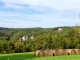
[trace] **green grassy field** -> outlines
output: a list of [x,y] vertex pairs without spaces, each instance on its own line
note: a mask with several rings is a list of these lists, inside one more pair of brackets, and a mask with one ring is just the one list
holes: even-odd
[[35,57],[33,52],[28,52],[30,53],[20,53],[8,54],[0,54],[0,60],[80,60],[80,55],[74,55],[62,56],[57,56],[45,57]]

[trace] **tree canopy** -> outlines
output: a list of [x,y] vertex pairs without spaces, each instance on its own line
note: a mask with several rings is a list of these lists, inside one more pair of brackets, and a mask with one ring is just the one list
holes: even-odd
[[[13,53],[22,52],[26,52],[38,50],[54,49],[71,49],[80,48],[80,27],[78,26],[71,27],[65,26],[63,27],[48,28],[0,28],[0,53]],[[60,28],[63,30],[58,30],[58,28]]]

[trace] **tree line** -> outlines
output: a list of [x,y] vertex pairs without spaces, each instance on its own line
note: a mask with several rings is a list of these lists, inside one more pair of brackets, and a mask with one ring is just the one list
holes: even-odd
[[[41,50],[52,49],[71,49],[80,48],[80,28],[79,26],[67,27],[69,26],[65,27],[66,26],[62,27],[48,28],[39,28],[41,27],[35,28],[0,28],[0,53],[14,53],[25,52],[29,52],[37,50]],[[24,36],[28,36],[28,38],[28,39],[20,41],[20,38]],[[35,37],[32,39],[29,38],[31,36],[33,35]],[[58,30],[58,28],[60,28],[63,30]]]

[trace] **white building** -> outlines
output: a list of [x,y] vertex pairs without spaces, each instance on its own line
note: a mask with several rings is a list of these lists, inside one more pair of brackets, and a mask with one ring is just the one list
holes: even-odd
[[59,31],[64,30],[62,28],[58,28]]
[[32,39],[35,37],[32,35],[31,38]]
[[29,39],[28,38],[28,36],[24,36],[20,39],[25,40]]
[[20,39],[20,41],[24,41],[28,39],[28,38],[33,39],[34,38],[33,34],[31,37],[26,36],[22,36]]

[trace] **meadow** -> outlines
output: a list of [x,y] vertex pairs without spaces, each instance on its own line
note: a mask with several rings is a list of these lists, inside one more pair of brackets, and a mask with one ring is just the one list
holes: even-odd
[[19,53],[7,54],[0,54],[0,60],[80,60],[80,55],[72,55],[60,56],[56,56],[44,57],[35,57],[33,52],[29,52],[27,53]]

